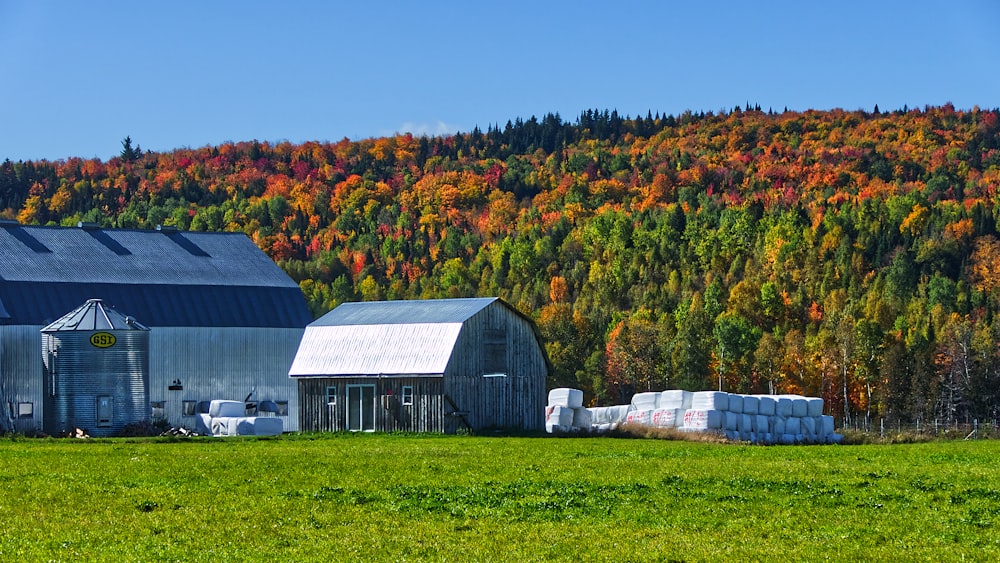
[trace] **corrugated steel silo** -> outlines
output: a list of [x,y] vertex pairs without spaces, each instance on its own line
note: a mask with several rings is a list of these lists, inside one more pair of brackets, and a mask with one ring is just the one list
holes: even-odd
[[91,436],[111,436],[119,434],[128,423],[150,420],[149,387],[149,330],[134,319],[105,306],[100,299],[90,299],[83,305],[42,329],[42,351],[44,367],[44,431],[52,435],[63,434],[75,428],[85,429]]

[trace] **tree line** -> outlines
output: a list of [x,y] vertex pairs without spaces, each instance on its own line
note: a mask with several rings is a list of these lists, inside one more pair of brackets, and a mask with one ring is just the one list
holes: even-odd
[[950,105],[893,111],[765,111],[748,105],[728,111],[628,117],[613,111],[586,110],[571,123],[554,114],[441,137],[398,136],[331,143],[272,143],[251,141],[158,153],[141,151],[128,137],[118,158],[0,163],[0,216],[25,223],[74,225],[81,220],[119,228],[152,228],[161,223],[192,230],[245,232],[299,283],[316,317],[344,301],[499,295],[537,322],[554,368],[549,385],[582,387],[595,405],[626,401],[633,392],[674,387],[752,392],[796,392],[825,397],[829,412],[847,420],[874,415],[904,421],[990,419],[1000,410],[1000,321],[1000,240],[996,225],[1000,179],[1000,113],[996,110],[957,110]]

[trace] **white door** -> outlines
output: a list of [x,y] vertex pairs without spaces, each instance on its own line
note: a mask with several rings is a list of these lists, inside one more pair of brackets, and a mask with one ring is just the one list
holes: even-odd
[[347,401],[347,429],[351,431],[375,431],[375,386],[366,384],[346,385]]

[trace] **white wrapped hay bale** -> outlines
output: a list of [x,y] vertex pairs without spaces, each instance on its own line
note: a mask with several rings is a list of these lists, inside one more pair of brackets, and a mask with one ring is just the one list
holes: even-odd
[[807,416],[800,419],[800,423],[801,433],[811,440],[815,438],[817,434],[816,421],[815,417],[811,417]]
[[608,414],[610,424],[618,425],[625,424],[629,413],[632,409],[631,405],[615,405],[617,406],[608,407]]
[[787,418],[788,417],[793,416],[793,410],[792,399],[787,396],[776,397],[775,412],[776,416]]
[[548,395],[548,405],[553,406],[560,406],[572,408],[578,408],[583,406],[583,393],[581,390],[569,388],[557,388],[551,390]]
[[202,436],[207,436],[214,435],[211,428],[212,418],[208,413],[197,413],[195,420],[195,432]]
[[610,413],[609,411],[610,407],[592,407],[588,409],[591,416],[592,425],[610,424]]
[[727,410],[734,413],[741,414],[743,413],[743,395],[737,394],[729,394],[728,406]]
[[787,417],[776,416],[771,418],[772,424],[772,433],[778,435],[785,434],[786,423]]
[[647,410],[652,411],[658,409],[661,393],[659,392],[646,392],[634,394],[631,401],[631,405],[637,410]]
[[652,419],[652,410],[630,410],[627,415],[625,424],[631,425],[650,426]]
[[750,415],[745,413],[739,416],[738,421],[738,430],[742,433],[749,433],[754,431],[754,417],[757,415]]
[[739,431],[735,430],[726,430],[724,433],[727,440],[732,441],[737,441],[741,440]]
[[684,428],[692,430],[722,430],[725,418],[723,414],[724,411],[708,409],[688,409],[684,415]]
[[588,408],[581,407],[572,409],[572,426],[577,429],[589,431],[592,425],[592,418],[590,410]]
[[739,429],[739,420],[742,415],[729,411],[724,411],[724,430],[732,430],[734,431]]
[[758,414],[768,416],[774,416],[776,413],[776,401],[774,397],[769,395],[759,395],[755,397],[758,399]]
[[684,410],[677,408],[671,408],[669,409],[658,409],[652,413],[652,426],[663,428],[674,428],[683,425]]
[[785,445],[792,445],[796,444],[796,436],[793,434],[781,434],[778,443]]
[[758,434],[763,434],[770,433],[771,429],[771,425],[768,416],[757,414],[759,415],[752,415],[753,427],[753,431]]
[[712,410],[719,411],[725,411],[729,409],[729,394],[724,392],[710,391],[692,392],[691,410],[708,411]]
[[552,433],[556,431],[563,432],[568,432],[572,427],[574,412],[571,408],[559,405],[553,405],[546,409],[547,414],[546,421],[546,428],[547,432]]
[[751,395],[744,395],[743,398],[742,413],[752,415],[757,415],[759,411],[759,398],[755,396]]
[[659,402],[659,407],[669,409],[679,409],[686,410],[691,408],[692,400],[692,393],[684,390],[667,390],[662,392]]
[[823,410],[824,402],[822,398],[812,397],[807,397],[805,398],[807,405],[807,416],[816,417],[823,415]]
[[786,395],[782,397],[791,400],[792,411],[790,416],[794,416],[800,418],[804,417],[808,415],[808,403],[804,397],[797,395]]
[[824,437],[834,434],[835,430],[835,425],[834,416],[824,415],[820,417],[821,421],[821,433]]
[[210,403],[209,414],[211,418],[245,417],[246,413],[246,404],[240,401],[224,400],[212,400]]
[[802,433],[802,427],[801,423],[802,419],[798,417],[788,417],[785,421],[784,433],[789,434],[796,435]]

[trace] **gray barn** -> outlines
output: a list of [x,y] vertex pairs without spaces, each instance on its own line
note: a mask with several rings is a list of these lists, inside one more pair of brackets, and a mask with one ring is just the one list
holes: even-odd
[[494,428],[535,430],[543,428],[546,377],[550,368],[534,323],[498,298],[462,299],[345,303],[308,326],[288,376],[298,381],[300,429],[319,431],[408,431],[453,433],[462,428],[474,431]]
[[164,418],[173,426],[193,427],[199,404],[214,399],[232,399],[274,405],[272,415],[284,417],[284,430],[298,430],[297,391],[286,375],[304,330],[312,318],[299,287],[242,233],[196,233],[167,228],[156,230],[101,229],[83,223],[77,228],[25,226],[6,220],[0,223],[0,430],[40,431],[44,415],[42,328],[94,298],[149,326],[149,418]]

